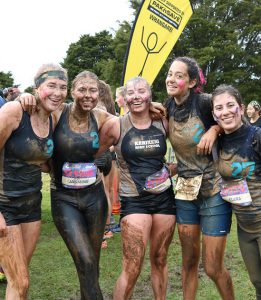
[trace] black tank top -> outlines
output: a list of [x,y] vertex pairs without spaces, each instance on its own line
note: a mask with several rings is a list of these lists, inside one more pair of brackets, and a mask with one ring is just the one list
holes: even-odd
[[233,205],[233,209],[236,214],[238,225],[247,232],[254,233],[261,233],[261,130],[260,128],[248,125],[242,125],[239,129],[229,134],[224,134],[219,137],[219,151],[217,167],[222,177],[226,180],[232,180],[244,178],[246,179],[250,194],[253,201],[251,205],[242,207],[243,206]]
[[28,194],[40,191],[42,186],[40,164],[47,161],[52,156],[53,150],[53,144],[52,135],[53,131],[52,118],[50,117],[49,135],[45,138],[40,138],[35,134],[31,125],[30,116],[27,112],[23,112],[22,118],[18,128],[10,136],[0,154],[0,201],[7,201],[6,197],[18,197],[28,195]]
[[166,133],[161,121],[153,121],[151,125],[146,129],[138,129],[133,126],[131,122],[128,114],[120,118],[121,130],[121,135],[118,144],[114,147],[119,161],[120,171],[120,196],[139,196],[143,191],[144,185],[147,177],[160,170],[163,166],[165,160],[164,157],[167,148],[166,143]]
[[84,133],[77,133],[71,130],[69,126],[69,115],[73,104],[70,104],[65,106],[64,110],[56,127],[54,134],[54,144],[53,165],[52,188],[58,187],[62,187],[62,167],[65,162],[75,163],[80,162],[94,162],[94,156],[97,152],[99,148],[99,142],[98,127],[97,122],[92,112],[90,112],[89,117],[88,131]]

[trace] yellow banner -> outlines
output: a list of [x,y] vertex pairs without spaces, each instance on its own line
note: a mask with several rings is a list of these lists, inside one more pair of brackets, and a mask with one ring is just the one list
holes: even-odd
[[151,84],[152,84],[183,30],[193,12],[190,1],[186,0],[144,0],[141,5],[139,13],[136,18],[132,33],[126,58],[123,76],[123,83],[135,76],[140,76],[146,79]]

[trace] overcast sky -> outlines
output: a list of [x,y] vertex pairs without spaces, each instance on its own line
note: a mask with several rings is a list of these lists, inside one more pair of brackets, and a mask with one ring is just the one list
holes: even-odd
[[0,71],[12,71],[15,84],[21,84],[20,88],[22,90],[33,84],[33,77],[37,70],[42,64],[51,62],[58,63],[62,62],[65,57],[70,44],[78,41],[81,35],[86,34],[94,35],[95,33],[106,29],[112,32],[112,29],[118,30],[118,21],[130,21],[134,19],[133,13],[128,0],[46,0],[42,1],[34,0],[1,0],[0,9],[1,9],[0,44]]

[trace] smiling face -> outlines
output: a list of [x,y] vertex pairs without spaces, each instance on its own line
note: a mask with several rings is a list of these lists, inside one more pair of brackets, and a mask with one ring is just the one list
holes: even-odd
[[131,112],[143,112],[150,109],[149,108],[151,100],[151,92],[148,84],[145,80],[141,79],[137,79],[139,80],[130,80],[126,85],[126,92],[125,99],[128,107]]
[[250,103],[247,107],[247,111],[245,112],[247,112],[247,116],[251,119],[251,118],[255,119],[253,118],[258,118],[259,114],[258,110],[256,110]]
[[167,92],[169,96],[177,98],[181,98],[185,96],[189,91],[189,89],[193,88],[196,84],[196,80],[190,80],[188,72],[188,68],[186,64],[184,62],[178,61],[174,61],[171,65],[167,75],[166,82],[166,86]]
[[87,78],[83,78],[76,82],[72,91],[72,96],[77,107],[79,109],[84,112],[86,112],[90,111],[97,105],[98,101],[99,94],[98,81],[94,79],[86,77]]
[[213,116],[214,118],[217,122],[224,130],[226,134],[232,133],[236,130],[241,127],[242,123],[243,108],[242,107],[237,101],[235,97],[226,92],[221,94],[220,94],[213,97]]
[[49,112],[55,111],[64,101],[67,95],[67,81],[66,81],[53,77],[54,78],[49,78],[47,79],[42,83],[40,85],[36,90],[39,99],[38,99],[45,110]]

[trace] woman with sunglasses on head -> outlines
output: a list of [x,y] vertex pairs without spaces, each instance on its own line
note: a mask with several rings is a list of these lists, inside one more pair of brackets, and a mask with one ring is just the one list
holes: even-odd
[[21,108],[21,104],[17,101],[9,102],[2,107],[0,111],[0,162],[0,263],[3,268],[7,278],[6,300],[11,300],[16,299],[23,300],[27,299],[27,294],[29,286],[29,272],[28,267],[35,248],[40,233],[41,219],[41,186],[42,188],[41,175],[42,167],[52,155],[53,151],[53,134],[54,120],[51,114],[58,109],[65,99],[67,94],[67,72],[59,65],[51,64],[47,64],[40,67],[35,77],[35,89],[37,101],[37,110],[31,116]]
[[231,203],[237,219],[237,225],[238,237],[240,248],[250,279],[256,290],[256,299],[261,300],[261,130],[260,128],[243,123],[242,119],[244,111],[241,95],[237,89],[229,85],[220,85],[214,91],[212,95],[213,109],[213,115],[224,132],[219,138],[218,151],[218,170],[222,177],[221,194],[223,198]]

